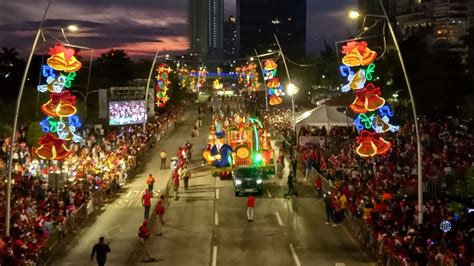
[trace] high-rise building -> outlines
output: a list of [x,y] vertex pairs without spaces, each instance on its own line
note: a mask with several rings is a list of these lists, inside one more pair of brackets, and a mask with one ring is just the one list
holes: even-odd
[[280,43],[285,54],[290,57],[301,57],[305,56],[306,50],[306,0],[295,0],[291,1],[285,0],[237,0],[237,35],[239,40],[238,44],[239,56],[243,57],[255,55],[254,48],[260,53],[265,52],[270,49],[274,50],[278,49],[274,34],[278,37]]
[[397,21],[399,28],[404,38],[408,37],[419,32],[423,32],[427,34],[431,34],[433,17],[433,1],[427,0],[401,0],[397,2],[396,22]]
[[473,27],[474,29],[474,0],[470,0],[469,9],[469,27]]
[[467,33],[468,23],[469,4],[469,0],[435,0],[433,8],[434,41],[438,44],[444,44],[454,48],[455,47],[461,47],[463,43],[461,38]]
[[234,63],[233,61],[236,59],[237,55],[237,34],[236,21],[235,17],[231,16],[230,16],[224,25],[224,43],[223,45],[225,65],[230,65]]
[[223,0],[188,0],[188,22],[189,48],[189,53],[198,54],[201,59],[206,60],[211,58],[216,59],[222,57],[223,37],[223,17],[224,7]]
[[[208,29],[209,33],[208,34],[209,38],[208,49],[208,55],[210,59],[214,60],[218,60],[222,59],[223,55],[223,33],[224,5],[223,0],[209,0],[209,16]],[[202,0],[197,2],[204,1]]]
[[209,0],[188,0],[188,22],[187,24],[188,28],[189,40],[189,52],[193,54],[198,54],[203,57],[207,56],[208,50],[208,44],[209,34],[208,28],[209,6]]

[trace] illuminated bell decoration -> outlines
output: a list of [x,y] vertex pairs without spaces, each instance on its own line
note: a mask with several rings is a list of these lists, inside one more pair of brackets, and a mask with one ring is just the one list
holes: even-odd
[[445,233],[449,232],[452,228],[452,226],[451,222],[447,220],[443,220],[440,224],[439,228],[441,228],[439,229]]
[[283,99],[281,97],[275,96],[271,96],[269,102],[270,105],[277,105],[282,103]]
[[47,134],[38,140],[39,147],[35,151],[38,156],[43,159],[54,160],[61,160],[69,156],[70,152],[67,148],[64,140],[59,139],[51,133],[47,133]]
[[385,104],[385,100],[380,97],[381,93],[380,88],[376,87],[370,82],[364,89],[356,91],[356,98],[353,103],[349,107],[356,113],[365,113],[369,111],[374,111],[381,107]]
[[366,80],[366,75],[365,71],[361,69],[357,73],[353,74],[353,73],[348,75],[348,84],[344,85],[341,89],[342,92],[347,92],[351,90],[358,90],[364,88],[365,83],[367,79]]
[[372,63],[377,57],[377,52],[370,50],[367,46],[367,42],[363,41],[359,42],[355,41],[351,41],[341,48],[343,49],[342,53],[346,55],[342,59],[343,64],[353,67],[358,66],[366,66]]
[[361,130],[360,136],[356,137],[358,145],[356,151],[360,156],[365,157],[370,157],[376,155],[382,155],[388,152],[391,147],[391,143],[387,141],[380,137],[380,134],[371,132],[366,130]]
[[74,49],[67,48],[59,44],[55,44],[54,48],[50,48],[48,54],[52,56],[47,59],[47,64],[52,68],[58,71],[70,72],[74,72],[80,69],[82,65],[74,56],[75,52]]
[[50,94],[50,100],[46,103],[41,106],[41,110],[47,115],[53,117],[67,117],[75,114],[77,110],[75,106],[76,100],[75,96],[71,95],[70,91],[66,90],[61,93],[54,93]]

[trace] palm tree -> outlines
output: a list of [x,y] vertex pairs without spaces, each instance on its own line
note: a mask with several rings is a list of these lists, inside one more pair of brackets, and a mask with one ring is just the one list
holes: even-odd
[[3,65],[13,66],[13,63],[17,61],[18,60],[17,57],[19,54],[16,50],[15,48],[8,49],[7,47],[3,47],[2,50],[2,52],[0,52],[0,64]]

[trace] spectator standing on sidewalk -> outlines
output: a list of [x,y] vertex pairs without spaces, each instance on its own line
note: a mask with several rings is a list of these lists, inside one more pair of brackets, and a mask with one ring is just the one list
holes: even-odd
[[247,217],[249,222],[252,222],[253,220],[254,215],[255,197],[252,195],[251,194],[248,198],[247,203]]
[[107,257],[107,253],[111,252],[111,250],[109,246],[109,243],[104,243],[104,237],[100,237],[98,243],[94,245],[91,255],[91,261],[93,261],[95,254],[96,256],[96,260],[98,265],[101,266],[105,265],[105,264]]
[[147,178],[146,182],[148,186],[149,193],[153,196],[153,189],[155,181],[155,180],[151,173],[150,173],[148,177]]
[[167,155],[165,151],[163,149],[160,154],[161,159],[161,163],[160,170],[166,169],[166,163]]
[[144,219],[148,220],[149,216],[149,214],[151,206],[151,193],[150,195],[149,190],[145,190],[145,192],[142,197],[142,205],[144,208]]
[[140,242],[142,243],[145,254],[144,253],[145,258],[143,261],[145,262],[154,260],[151,256],[148,247],[148,242],[150,237],[150,233],[148,229],[148,221],[146,220],[144,220],[142,225],[139,228],[139,232],[138,234],[140,238]]
[[162,236],[162,228],[164,224],[163,217],[163,216],[165,212],[164,201],[164,197],[165,196],[161,195],[158,202],[156,206],[156,235],[158,236]]

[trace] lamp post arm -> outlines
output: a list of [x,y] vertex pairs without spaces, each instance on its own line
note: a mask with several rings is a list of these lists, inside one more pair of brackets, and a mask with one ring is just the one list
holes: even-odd
[[399,45],[395,35],[395,33],[389,19],[388,15],[382,2],[382,0],[378,0],[389,28],[390,33],[397,51],[398,55],[409,94],[412,107],[416,138],[417,146],[417,164],[418,186],[418,221],[421,225],[423,222],[423,205],[422,174],[422,148],[419,129],[415,102],[410,83],[409,79]]
[[288,81],[288,83],[291,83],[291,79],[290,75],[286,62],[285,56],[281,47],[278,39],[275,33],[274,36],[274,37],[279,48],[279,50],[282,56],[283,60],[283,61],[287,75]]
[[[145,90],[145,106],[147,114],[148,116],[148,98],[149,92],[148,92],[151,81],[152,73],[153,75],[153,70],[157,60],[158,56],[160,50],[157,50],[155,55],[151,66],[147,83]],[[146,118],[143,124],[143,132],[145,132],[146,128]]]
[[12,189],[11,185],[12,181],[12,161],[13,151],[15,140],[15,134],[17,130],[19,113],[20,109],[21,101],[22,96],[28,73],[31,62],[40,36],[42,31],[42,27],[48,11],[51,4],[52,0],[49,1],[45,10],[34,40],[31,51],[26,64],[18,94],[16,104],[12,132],[12,140],[11,138],[9,157],[8,163],[6,203],[5,228],[5,236],[10,236],[10,227],[11,205],[11,197]]
[[266,85],[265,78],[264,69],[262,65],[262,63],[259,57],[257,50],[254,47],[255,55],[256,53],[256,58],[259,64],[262,74],[263,86],[264,84],[265,90],[265,107],[267,111],[268,109],[268,98],[267,93],[268,95],[268,89]]

